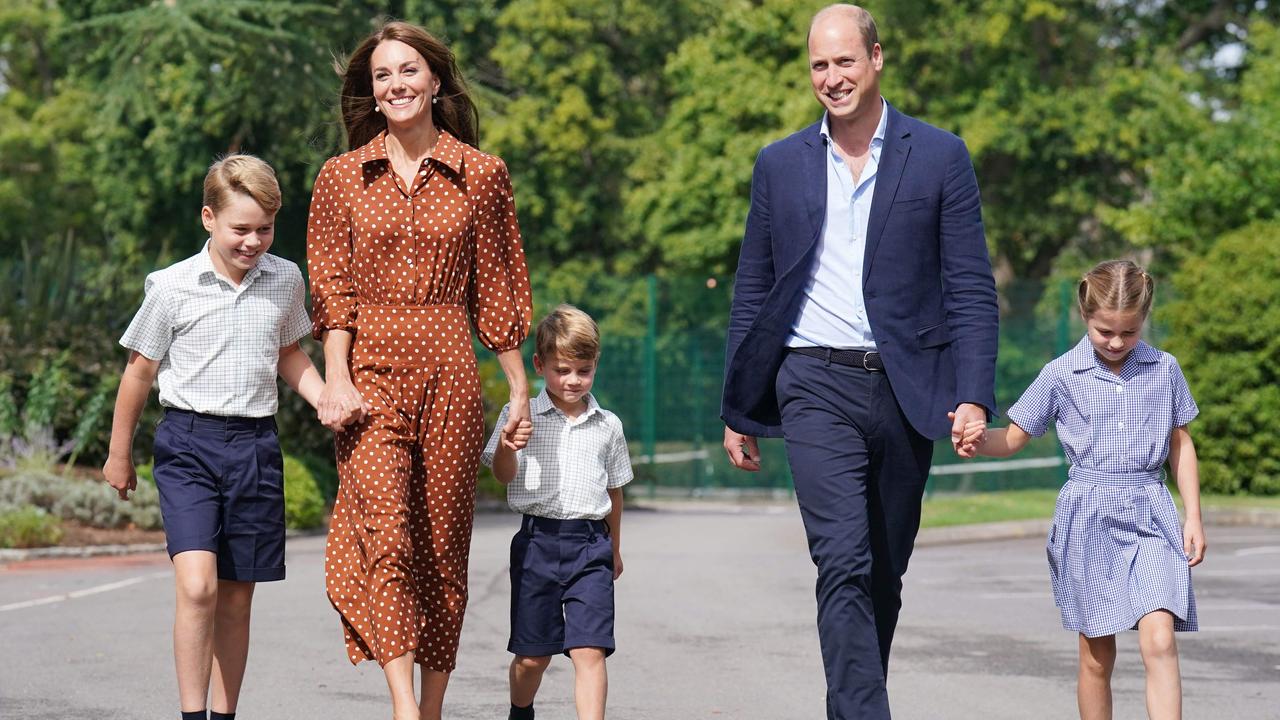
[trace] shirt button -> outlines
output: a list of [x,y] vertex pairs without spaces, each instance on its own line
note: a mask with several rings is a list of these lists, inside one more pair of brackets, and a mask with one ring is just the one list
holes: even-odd
[[1123,387],[1118,385],[1117,385],[1115,389],[1117,394],[1123,393]]
[[1118,424],[1118,428],[1120,429],[1124,429],[1125,425],[1124,422],[1119,422]]

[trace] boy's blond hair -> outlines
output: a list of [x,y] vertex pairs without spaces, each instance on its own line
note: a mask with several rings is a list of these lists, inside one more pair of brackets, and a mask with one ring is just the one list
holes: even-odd
[[203,204],[208,207],[216,214],[229,205],[232,193],[242,193],[248,195],[267,213],[276,213],[282,205],[282,196],[274,171],[269,164],[255,156],[242,153],[234,153],[222,157],[211,165],[204,181]]
[[535,337],[536,353],[545,362],[558,357],[569,360],[597,360],[600,354],[600,336],[596,323],[587,313],[569,304],[560,304],[538,324]]

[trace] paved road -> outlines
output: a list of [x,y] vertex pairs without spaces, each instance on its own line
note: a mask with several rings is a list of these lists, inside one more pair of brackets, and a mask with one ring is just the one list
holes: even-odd
[[[629,512],[626,522],[626,572],[618,586],[619,651],[611,660],[610,717],[627,719],[815,720],[823,717],[822,674],[814,624],[811,567],[795,509],[777,508],[738,514],[699,512]],[[890,681],[895,718],[1050,720],[1074,718],[1075,637],[1061,630],[1048,587],[1042,540],[1020,540],[919,548],[912,563]],[[0,719],[173,718],[176,693],[169,650],[172,598],[170,566],[164,556],[30,563],[0,567]],[[1188,718],[1280,720],[1280,531],[1249,528],[1210,528],[1211,558],[1195,575],[1203,632],[1180,636]],[[256,602],[253,647],[241,716],[247,719],[385,718],[382,674],[369,662],[353,669],[344,659],[338,623],[323,594],[322,537],[291,540],[287,582],[261,585]],[[460,658],[445,709],[451,719],[504,717],[508,586],[505,563],[514,517],[489,514],[478,519],[472,558],[472,595]],[[1116,683],[1116,718],[1143,718],[1142,669],[1133,633],[1122,636]],[[557,659],[550,670],[538,703],[540,719],[572,718],[570,663]]]

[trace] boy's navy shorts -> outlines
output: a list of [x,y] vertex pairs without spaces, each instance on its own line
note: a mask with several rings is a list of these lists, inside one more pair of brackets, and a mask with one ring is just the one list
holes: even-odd
[[223,417],[168,408],[155,433],[154,470],[170,558],[183,551],[200,550],[216,553],[219,579],[248,582],[283,580],[285,576],[284,552],[285,526],[283,463],[274,418]]
[[608,656],[615,650],[614,634],[613,551],[607,524],[601,520],[559,520],[525,515],[511,545],[511,634],[508,650],[515,654],[532,657],[549,656],[582,647],[603,648]]

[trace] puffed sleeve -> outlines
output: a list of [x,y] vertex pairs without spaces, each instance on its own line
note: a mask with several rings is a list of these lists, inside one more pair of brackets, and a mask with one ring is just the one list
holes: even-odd
[[1172,394],[1173,416],[1172,423],[1173,427],[1184,427],[1198,416],[1198,407],[1193,398],[1186,379],[1176,358],[1170,357],[1170,379],[1172,387]]
[[1046,433],[1050,424],[1057,420],[1058,406],[1056,374],[1051,364],[1045,367],[1016,403],[1007,410],[1007,417],[1032,437],[1040,437]]
[[338,158],[330,158],[321,169],[314,186],[307,229],[307,259],[313,303],[312,322],[312,334],[319,341],[327,330],[353,330],[357,305],[354,282],[350,275],[352,244],[350,213],[340,189]]
[[507,168],[501,160],[495,158],[496,166],[483,174],[484,179],[474,200],[479,203],[475,230],[476,252],[468,287],[468,310],[480,343],[496,353],[518,348],[527,336],[532,321],[532,298],[527,266],[522,246],[511,183]]

